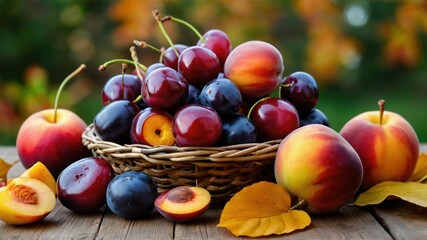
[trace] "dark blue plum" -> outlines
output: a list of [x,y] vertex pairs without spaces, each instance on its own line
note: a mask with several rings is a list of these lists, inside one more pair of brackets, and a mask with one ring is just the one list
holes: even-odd
[[190,84],[188,90],[188,94],[183,104],[192,104],[199,103],[199,96],[201,91],[195,86]]
[[218,78],[211,81],[205,85],[200,94],[199,98],[201,104],[211,107],[221,115],[237,113],[240,109],[242,104],[242,96],[237,86],[230,80],[226,78]]
[[157,187],[151,177],[143,172],[132,171],[128,171],[114,177],[108,186],[106,194],[107,205],[112,212],[117,215],[126,219],[137,219],[145,217],[154,209],[154,202],[158,195]]
[[222,130],[222,134],[218,143],[219,146],[225,146],[238,144],[249,143],[255,143],[257,140],[257,136],[256,129],[254,125],[251,120],[244,115],[240,113],[235,113],[235,114],[222,118],[223,126]]
[[311,124],[321,124],[329,127],[330,125],[329,121],[327,117],[323,112],[316,108],[314,108],[305,116],[300,116],[300,127]]
[[127,100],[118,100],[110,103],[102,108],[100,112],[96,115],[93,122],[95,131],[102,140],[114,142],[120,144],[131,143],[130,132],[131,124],[133,120],[136,115],[140,110],[138,106],[134,103]]

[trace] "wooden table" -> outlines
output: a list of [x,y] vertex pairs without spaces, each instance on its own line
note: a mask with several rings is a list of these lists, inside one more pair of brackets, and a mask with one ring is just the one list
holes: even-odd
[[[78,215],[65,208],[58,202],[56,208],[42,221],[28,225],[20,226],[8,225],[0,221],[0,239],[41,239],[45,240],[52,239],[56,240],[63,239],[153,239],[157,240],[168,239],[236,239],[227,229],[216,227],[221,213],[221,209],[210,209],[196,221],[187,223],[174,223],[167,220],[154,210],[150,216],[146,219],[132,221],[123,219],[115,215],[104,207],[97,212],[89,215]],[[260,239],[373,239],[377,240],[384,239],[427,239],[427,209],[398,200],[394,200],[372,207],[344,207],[337,213],[321,216],[312,216],[312,223],[308,228],[285,235],[268,237]],[[4,147],[0,148],[0,157],[11,163],[18,158],[15,147]],[[11,169],[9,177],[17,176],[24,170],[20,162]],[[427,152],[427,144],[421,144],[421,151]]]

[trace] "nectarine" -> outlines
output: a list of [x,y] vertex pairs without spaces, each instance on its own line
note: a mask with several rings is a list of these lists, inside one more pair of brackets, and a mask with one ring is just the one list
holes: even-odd
[[326,213],[335,211],[342,207],[354,196],[362,182],[363,174],[363,170],[362,163],[357,153],[345,139],[332,129],[323,125],[317,124],[311,124],[297,129],[288,135],[281,143],[278,148],[274,166],[275,176],[277,183],[283,186],[291,193],[307,203],[307,211],[313,213]]
[[49,170],[56,179],[61,171],[71,164],[79,159],[89,155],[87,148],[83,145],[81,136],[87,125],[79,116],[67,109],[58,109],[56,122],[54,119],[54,109],[47,109],[35,113],[25,120],[21,126],[18,133],[16,143],[17,151],[22,163],[25,168],[29,168],[39,161],[43,163]]
[[284,70],[283,59],[281,54],[278,49],[269,43],[261,41],[249,41],[239,45],[232,50],[225,61],[224,68],[224,76],[236,84],[244,97],[255,99],[266,96],[273,92],[279,84]]
[[69,110],[63,109],[58,109],[58,104],[60,93],[67,82],[74,76],[84,70],[87,67],[83,64],[67,77],[61,84],[57,92],[53,109],[47,109],[34,113],[23,122],[17,134],[16,146],[19,157],[24,167],[29,168],[39,161],[43,163],[49,170],[52,175],[57,178],[61,171],[66,167],[79,159],[90,155],[89,151],[82,143],[82,139],[81,135],[88,125],[76,114]]
[[394,112],[384,111],[384,102],[379,100],[380,110],[361,113],[348,121],[339,132],[353,147],[360,157],[363,164],[364,172],[364,177],[361,189],[365,190],[383,181],[405,181],[411,176],[417,162],[419,151],[419,143],[417,135],[409,122],[400,115]]

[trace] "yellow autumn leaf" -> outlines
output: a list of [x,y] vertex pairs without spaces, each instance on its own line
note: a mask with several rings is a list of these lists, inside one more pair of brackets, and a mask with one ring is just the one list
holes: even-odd
[[291,198],[289,194],[284,188],[277,184],[261,181],[245,188],[235,194],[225,206],[222,212],[218,227],[224,227],[231,231],[235,236],[246,236],[253,237],[266,236],[274,234],[283,234],[307,227],[311,222],[310,216],[305,212],[301,210],[290,210]]
[[403,200],[423,207],[427,207],[427,184],[416,182],[404,182],[390,181],[386,181],[376,185],[370,189],[365,192],[360,194],[354,203],[354,205],[361,206],[378,204],[385,200],[386,198],[391,197],[397,197]]
[[17,161],[13,162],[14,163],[9,163],[4,160],[5,159],[0,158],[0,180],[5,180],[7,179],[7,175],[9,170]]
[[412,175],[408,181],[420,182],[424,182],[422,181],[426,180],[427,174],[427,153],[420,153],[418,158],[417,163]]

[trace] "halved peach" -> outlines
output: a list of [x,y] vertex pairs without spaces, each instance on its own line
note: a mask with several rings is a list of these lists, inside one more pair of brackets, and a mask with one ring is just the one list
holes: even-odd
[[56,198],[51,189],[46,184],[39,180],[33,178],[23,177],[19,177],[9,181],[7,185],[0,188],[0,219],[6,223],[14,225],[21,225],[39,221],[49,214],[54,208],[56,204]]
[[20,177],[25,177],[34,178],[41,181],[47,185],[53,192],[56,196],[57,195],[56,184],[55,178],[53,176],[46,166],[41,162],[36,162],[33,166],[29,168],[20,175]]
[[159,213],[167,219],[176,222],[184,222],[192,220],[198,217],[208,209],[211,200],[211,196],[209,192],[205,189],[201,187],[180,186],[164,192],[159,195],[156,199],[154,204]]

